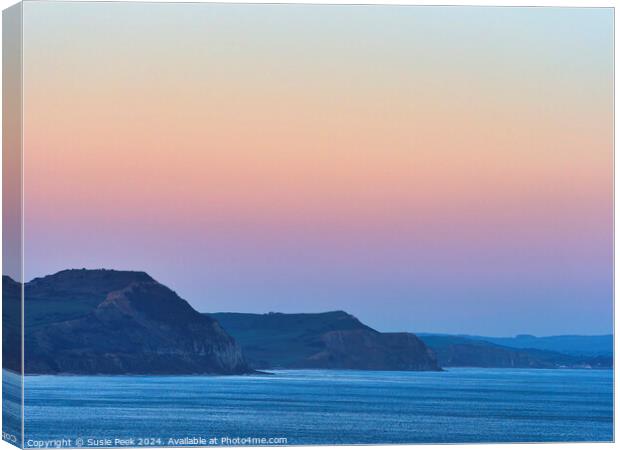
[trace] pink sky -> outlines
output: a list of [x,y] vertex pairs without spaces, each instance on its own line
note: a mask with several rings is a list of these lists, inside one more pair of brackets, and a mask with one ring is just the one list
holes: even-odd
[[374,7],[362,6],[64,3],[31,2],[24,5],[24,166],[26,279],[75,266],[144,270],[171,287],[201,311],[293,312],[344,309],[383,330],[472,332],[482,334],[610,333],[612,320],[612,13],[611,9]]

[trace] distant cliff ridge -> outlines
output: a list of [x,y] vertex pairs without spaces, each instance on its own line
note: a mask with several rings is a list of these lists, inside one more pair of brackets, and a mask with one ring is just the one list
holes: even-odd
[[464,335],[454,336],[472,340],[483,341],[502,346],[519,349],[535,349],[582,357],[611,357],[613,353],[613,349],[614,339],[612,334],[602,335],[567,335],[545,336],[541,337],[521,334],[513,337],[496,337]]
[[239,342],[250,365],[260,369],[291,368],[351,369],[366,370],[407,370],[432,371],[441,370],[433,353],[418,337],[411,333],[381,333],[365,325],[353,316],[341,311],[313,314],[288,314],[276,313],[262,314],[222,313],[208,314],[221,323],[223,328]]
[[[478,336],[441,335],[425,334],[419,334],[420,338],[434,351],[442,367],[548,368],[613,368],[613,354],[606,353],[607,341],[589,336],[568,336],[564,339],[560,336],[549,338],[535,338],[531,336],[527,338],[527,342],[533,347],[539,344],[540,348],[530,348],[522,347],[524,339],[520,337],[512,338],[487,338]],[[572,347],[564,343],[562,348],[569,349],[573,348],[586,349],[582,342],[599,343],[599,346],[591,345],[590,354],[568,354],[544,349],[550,345],[550,341],[555,345],[559,345],[564,341],[571,343]],[[502,346],[495,342],[503,342]]]
[[[66,270],[53,275],[35,279],[25,285],[25,373],[128,374],[239,374],[251,372],[238,345],[219,325],[216,321],[197,312],[174,292],[142,272],[106,270]],[[20,301],[14,298],[14,281],[4,276],[3,283],[3,296],[13,303]],[[4,367],[16,370],[14,352],[10,350],[8,357],[4,357]]]

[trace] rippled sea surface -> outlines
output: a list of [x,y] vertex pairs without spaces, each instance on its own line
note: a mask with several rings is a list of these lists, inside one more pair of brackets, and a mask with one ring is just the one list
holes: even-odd
[[[112,439],[112,445],[124,445],[114,439],[141,439],[144,444],[167,445],[194,442],[178,440],[185,438],[219,439],[210,443],[222,444],[221,438],[277,438],[291,445],[319,444],[578,441],[610,441],[613,437],[613,374],[612,370],[470,369],[461,368],[437,372],[391,372],[307,370],[275,371],[273,375],[233,376],[29,376],[25,378],[25,444],[33,447],[39,440],[68,439],[88,445],[90,439]],[[4,375],[4,390],[15,391],[19,388],[19,377]],[[11,403],[13,397],[4,398],[5,416],[20,407]]]

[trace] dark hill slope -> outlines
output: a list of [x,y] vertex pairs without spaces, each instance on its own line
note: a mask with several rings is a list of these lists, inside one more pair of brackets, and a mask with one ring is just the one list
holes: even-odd
[[27,373],[132,374],[191,374],[195,373],[236,374],[250,371],[238,346],[216,321],[197,312],[174,292],[142,272],[103,270],[68,270],[34,280],[25,284],[25,368]]
[[220,313],[210,314],[239,342],[250,365],[255,368],[317,368],[373,370],[440,370],[433,354],[413,333],[380,333],[362,323],[351,315],[341,311],[314,314],[292,314],[274,313],[264,314]]

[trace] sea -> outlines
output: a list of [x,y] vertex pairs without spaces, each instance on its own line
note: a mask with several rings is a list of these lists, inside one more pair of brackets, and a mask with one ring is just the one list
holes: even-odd
[[[76,447],[169,446],[351,444],[595,441],[613,441],[613,370],[451,368],[441,372],[404,372],[337,370],[275,370],[269,375],[225,376],[63,376],[53,375],[25,376],[24,381],[25,447]],[[3,371],[3,435],[20,437],[19,427],[11,427],[20,412],[19,397],[20,377]]]

